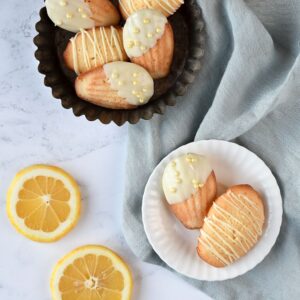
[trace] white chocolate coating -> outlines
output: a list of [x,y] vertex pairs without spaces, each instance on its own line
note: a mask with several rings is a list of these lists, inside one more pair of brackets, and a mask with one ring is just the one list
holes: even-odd
[[126,52],[129,57],[137,57],[141,56],[145,53],[150,49],[155,46],[156,42],[161,38],[165,30],[165,26],[168,22],[167,19],[160,11],[152,9],[144,9],[136,12],[129,17],[124,25],[123,36],[124,47]]
[[133,63],[119,61],[106,64],[103,67],[105,74],[109,81],[110,85],[112,89],[117,91],[119,96],[125,99],[129,103],[133,105],[141,105],[146,104],[153,95],[154,91],[154,83],[152,78],[148,72],[142,67]]
[[169,204],[174,204],[182,202],[186,200],[200,187],[202,187],[213,170],[209,161],[206,157],[198,154],[190,153],[179,157],[173,160],[169,163],[165,169],[162,180],[162,183],[165,196]]
[[92,13],[88,4],[83,0],[46,0],[45,3],[48,15],[55,25],[72,32],[77,32],[81,29],[86,29],[91,28],[95,26],[95,21],[91,19]]

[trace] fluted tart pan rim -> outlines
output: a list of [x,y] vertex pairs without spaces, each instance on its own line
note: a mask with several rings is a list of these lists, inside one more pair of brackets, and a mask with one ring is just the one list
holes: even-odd
[[66,109],[72,109],[73,113],[76,117],[85,116],[88,121],[99,121],[104,124],[108,124],[113,122],[119,126],[121,126],[127,122],[131,124],[136,124],[142,119],[149,120],[156,114],[164,114],[167,106],[175,106],[179,96],[183,96],[186,92],[188,87],[194,80],[202,65],[202,60],[204,55],[205,37],[204,22],[201,9],[196,2],[196,0],[186,0],[184,6],[185,19],[188,19],[189,45],[188,53],[182,73],[178,77],[172,87],[165,93],[161,96],[145,105],[136,108],[132,110],[117,110],[109,109],[84,101],[77,96],[74,89],[62,71],[57,55],[55,43],[55,27],[49,18],[45,6],[40,11],[40,19],[36,24],[36,30],[38,33],[33,40],[38,49],[35,52],[35,58],[39,61],[38,70],[44,77],[44,85],[51,88],[53,97],[57,99],[61,100],[61,105]]

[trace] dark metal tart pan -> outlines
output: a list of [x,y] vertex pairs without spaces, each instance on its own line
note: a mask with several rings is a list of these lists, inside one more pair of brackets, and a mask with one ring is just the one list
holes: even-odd
[[36,25],[36,29],[38,34],[34,39],[34,43],[38,48],[35,53],[35,57],[39,62],[38,71],[45,75],[44,84],[52,89],[52,93],[55,98],[60,99],[63,107],[67,109],[72,109],[75,116],[84,116],[90,121],[100,120],[102,123],[107,124],[113,122],[120,126],[127,122],[135,124],[141,119],[150,120],[154,114],[163,114],[167,106],[175,106],[177,97],[184,95],[189,85],[193,82],[195,77],[200,69],[204,52],[205,41],[204,22],[201,11],[195,0],[186,0],[184,5],[172,16],[169,19],[174,32],[175,44],[174,57],[170,74],[165,78],[155,81],[155,94],[147,104],[132,110],[114,110],[94,105],[81,99],[76,95],[73,83],[76,77],[75,73],[68,70],[64,64],[62,57],[63,52],[69,40],[74,34],[71,33],[55,26],[49,18],[45,7],[41,9],[40,14],[41,19]]

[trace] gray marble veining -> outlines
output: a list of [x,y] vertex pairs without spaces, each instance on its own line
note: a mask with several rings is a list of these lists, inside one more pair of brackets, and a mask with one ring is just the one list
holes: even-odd
[[[132,267],[135,281],[134,299],[150,300],[154,299],[163,300],[170,296],[173,300],[192,299],[207,299],[204,295],[182,281],[173,274],[161,268],[143,263],[136,259],[126,244],[121,229],[122,184],[123,180],[127,126],[119,127],[112,125],[103,125],[98,122],[88,122],[84,117],[75,118],[71,111],[62,108],[59,101],[52,98],[50,90],[43,85],[43,77],[37,71],[37,62],[34,58],[35,47],[32,40],[36,33],[34,27],[39,18],[38,12],[44,1],[31,0],[23,1],[12,0],[1,3],[0,40],[0,158],[0,300],[50,300],[49,279],[52,267],[59,258],[75,247],[88,243],[97,243],[104,244],[118,251]],[[27,240],[14,230],[8,220],[5,210],[6,189],[17,170],[34,163],[46,163],[61,166],[71,173],[80,184],[83,197],[83,211],[79,223],[73,231],[60,241],[52,244],[40,244]],[[160,288],[163,281],[165,289]]]

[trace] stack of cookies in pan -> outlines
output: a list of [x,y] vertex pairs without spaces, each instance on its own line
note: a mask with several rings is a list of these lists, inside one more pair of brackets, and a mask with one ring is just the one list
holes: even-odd
[[168,76],[173,61],[174,45],[174,34],[167,17],[175,13],[178,8],[183,4],[183,0],[120,0],[118,7],[109,0],[45,0],[48,15],[55,25],[75,34],[68,42],[64,50],[63,57],[65,66],[76,74],[75,89],[78,96],[82,99],[100,106],[112,109],[132,109],[147,103],[154,96],[154,81]]
[[263,227],[265,219],[264,207],[262,198],[254,188],[247,184],[242,184],[229,187],[224,193],[217,192],[217,180],[212,167],[207,157],[198,154],[188,153],[188,154],[175,158],[167,165],[162,178],[162,184],[166,200],[170,209],[186,228],[191,229],[200,229],[200,235],[198,239],[197,254],[206,262],[215,267],[224,267],[231,264],[249,252],[257,242],[262,234]]

